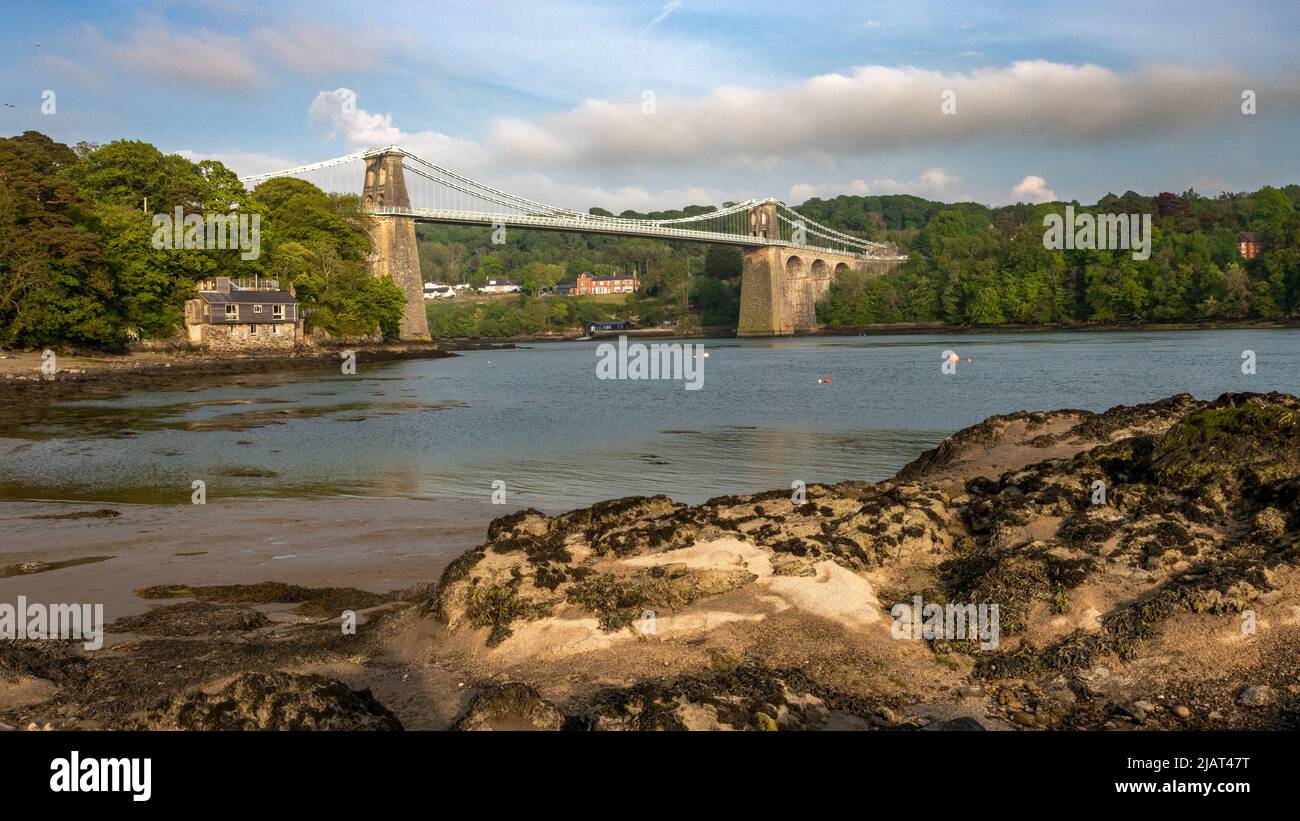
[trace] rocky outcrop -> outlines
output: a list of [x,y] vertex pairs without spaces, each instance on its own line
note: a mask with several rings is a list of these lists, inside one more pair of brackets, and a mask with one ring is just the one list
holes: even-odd
[[[791,688],[783,670],[820,669],[819,684],[873,706],[900,699],[912,707],[975,698],[1009,727],[1279,726],[1300,707],[1300,688],[1273,688],[1274,700],[1252,698],[1246,711],[1236,697],[1243,686],[1297,680],[1296,652],[1277,652],[1300,631],[1300,518],[1300,400],[1284,394],[1227,394],[1207,403],[1186,395],[1098,414],[1077,411],[999,416],[960,432],[901,471],[895,481],[808,487],[806,499],[781,491],[682,505],[662,496],[619,499],[554,517],[529,509],[494,521],[484,544],[453,562],[422,606],[478,652],[485,667],[508,665],[546,675],[596,658],[639,681],[627,687],[574,693],[564,706],[569,726],[626,728],[822,726],[828,710],[807,707],[820,692],[803,685]],[[998,605],[1000,640],[990,647],[963,635],[926,637],[923,658],[891,634],[890,608],[918,598],[925,602]],[[702,675],[700,654],[722,649],[746,659],[739,679]],[[978,472],[982,454],[996,451],[1011,469]],[[908,677],[909,667],[930,686],[949,693],[920,692]],[[670,675],[646,675],[648,657],[672,671]],[[776,623],[802,616],[798,631],[779,632]],[[844,714],[869,723],[875,707]],[[1192,640],[1193,631],[1211,631],[1213,641]],[[815,643],[792,640],[798,632],[819,636]],[[877,667],[894,671],[891,677],[863,674]]]
[[369,690],[355,691],[338,681],[314,675],[297,675],[284,672],[243,674],[215,693],[193,691],[164,699],[145,713],[136,724],[136,729],[159,730],[401,730],[402,726],[395,716],[372,696]]
[[516,682],[490,685],[475,695],[464,714],[456,723],[453,729],[465,731],[504,730],[510,731],[527,730],[558,730],[563,727],[564,717],[556,707],[544,698],[531,686]]

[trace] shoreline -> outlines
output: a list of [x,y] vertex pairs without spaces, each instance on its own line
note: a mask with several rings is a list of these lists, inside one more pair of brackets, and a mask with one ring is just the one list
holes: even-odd
[[461,351],[515,346],[509,343],[440,341],[303,347],[286,354],[224,356],[190,350],[160,351],[134,351],[123,354],[81,350],[58,355],[58,371],[52,375],[41,374],[42,356],[38,351],[0,351],[0,406],[18,402],[44,402],[112,395],[126,391],[164,389],[212,376],[319,370],[338,367],[340,353],[347,350],[355,351],[358,363],[386,363],[410,360],[454,357]]
[[[1294,319],[1266,320],[1106,323],[1058,323],[1038,325],[1007,323],[983,326],[953,325],[941,323],[913,323],[879,324],[827,327],[780,336],[744,337],[750,339],[782,339],[796,337],[824,337],[847,336],[1020,334],[1079,332],[1083,333],[1192,331],[1219,330],[1300,329],[1300,318]],[[712,326],[695,332],[680,333],[673,329],[647,328],[601,332],[590,336],[591,340],[617,339],[621,333],[632,339],[680,340],[722,338],[736,338],[736,326]],[[438,341],[447,344],[523,344],[584,341],[581,330],[559,334],[505,337],[458,337]]]

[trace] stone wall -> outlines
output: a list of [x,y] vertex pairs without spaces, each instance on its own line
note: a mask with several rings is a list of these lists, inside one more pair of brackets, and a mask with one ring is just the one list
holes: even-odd
[[[233,324],[196,324],[188,327],[190,341],[215,352],[249,352],[275,350],[291,351],[302,334],[301,324],[285,323],[262,323],[257,325],[257,334],[250,333],[250,326],[243,323]],[[279,333],[274,333],[274,328],[279,328]]]

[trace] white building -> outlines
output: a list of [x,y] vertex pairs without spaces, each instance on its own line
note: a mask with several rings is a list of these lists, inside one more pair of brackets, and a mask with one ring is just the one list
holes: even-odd
[[480,293],[513,293],[521,291],[521,283],[517,281],[508,279],[489,279],[483,286],[478,289]]

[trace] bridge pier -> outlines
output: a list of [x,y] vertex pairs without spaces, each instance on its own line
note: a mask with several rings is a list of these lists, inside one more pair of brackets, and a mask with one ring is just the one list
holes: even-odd
[[794,326],[786,317],[786,311],[784,266],[781,259],[783,248],[776,246],[751,247],[743,250],[739,322],[737,330],[737,336],[780,336],[794,334]]
[[[430,336],[423,298],[423,281],[420,270],[414,218],[407,216],[371,216],[370,235],[372,250],[368,265],[372,276],[388,276],[403,290],[406,302],[398,336],[404,340],[428,340]],[[401,153],[391,152],[366,159],[365,185],[363,191],[363,205],[366,209],[409,208],[411,204],[405,184]]]
[[819,327],[816,318],[816,303],[826,296],[834,279],[840,274],[850,269],[867,269],[878,275],[898,265],[896,260],[867,260],[809,246],[771,245],[744,248],[742,261],[741,304],[737,337],[783,336],[814,331]]

